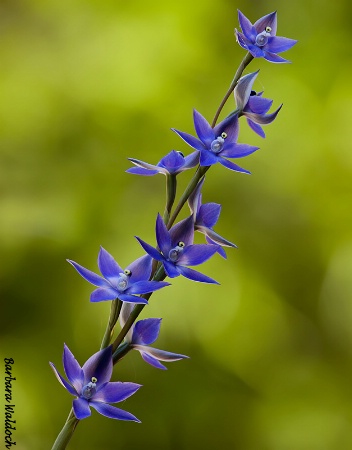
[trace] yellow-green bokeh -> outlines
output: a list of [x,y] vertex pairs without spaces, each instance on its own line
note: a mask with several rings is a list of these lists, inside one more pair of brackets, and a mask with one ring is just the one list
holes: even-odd
[[[146,365],[137,354],[128,355],[115,369],[114,379],[144,384],[140,391],[121,405],[142,420],[142,424],[116,422],[96,414],[79,424],[70,449],[133,449],[346,450],[352,447],[352,243],[351,180],[352,172],[351,5],[347,0],[248,1],[206,0],[185,1],[5,0],[0,3],[0,225],[2,326],[1,331],[1,356],[15,358],[13,391],[17,423],[16,450],[38,450],[50,448],[70,409],[71,398],[53,377],[47,361],[53,361],[62,372],[61,359],[64,341],[82,364],[99,347],[110,305],[89,303],[91,288],[65,261],[68,257],[95,271],[98,246],[102,245],[124,266],[142,254],[134,235],[153,243],[155,215],[164,208],[164,177],[143,178],[126,174],[129,156],[155,163],[172,148],[187,152],[187,147],[169,128],[193,132],[192,107],[211,119],[245,51],[236,44],[232,29],[238,26],[236,10],[241,9],[252,21],[274,10],[278,10],[278,34],[300,40],[286,55],[294,64],[277,65],[256,59],[247,70],[261,70],[255,87],[283,108],[274,123],[266,127],[267,139],[258,138],[242,121],[239,141],[260,146],[261,150],[240,162],[254,174],[248,177],[216,166],[208,173],[202,199],[223,204],[217,231],[236,243],[240,249],[228,251],[228,261],[216,256],[202,267],[203,272],[219,280],[220,286],[203,285],[179,278],[173,280],[173,287],[155,294],[143,316],[164,318],[158,347],[192,356],[190,360],[169,364],[167,373]],[[232,101],[226,107],[226,113],[234,108]],[[184,187],[188,173],[179,182]]]

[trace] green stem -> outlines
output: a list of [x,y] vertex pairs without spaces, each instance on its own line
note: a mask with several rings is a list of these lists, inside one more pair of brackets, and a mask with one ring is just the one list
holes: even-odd
[[177,189],[177,179],[175,174],[168,174],[166,177],[166,203],[165,207],[164,216],[163,217],[164,223],[168,223],[175,198]]
[[230,96],[234,89],[238,81],[247,65],[251,62],[254,57],[248,52],[243,59],[238,68],[229,88],[219,106],[218,110],[217,110],[212,123],[212,128],[214,128],[221,112],[226,102]]
[[129,342],[124,342],[126,343],[121,344],[118,348],[113,355],[113,363],[114,365],[126,355],[132,348]]
[[118,299],[116,299],[112,301],[109,319],[103,339],[101,345],[100,349],[103,349],[107,347],[110,343],[115,325],[118,319],[121,310],[122,304],[122,302]]
[[76,418],[73,412],[72,408],[64,426],[58,436],[52,448],[52,450],[65,450],[80,420]]
[[182,208],[196,187],[201,178],[205,175],[210,166],[198,166],[197,170],[181,197],[172,215],[167,224],[167,228],[170,229],[177,217]]

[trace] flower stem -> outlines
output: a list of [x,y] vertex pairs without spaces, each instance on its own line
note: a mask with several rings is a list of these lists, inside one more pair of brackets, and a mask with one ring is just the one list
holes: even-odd
[[177,179],[175,174],[170,174],[166,175],[166,202],[164,214],[163,218],[164,222],[164,223],[168,223],[175,198],[177,189]]
[[200,180],[205,174],[209,168],[211,166],[198,166],[198,167],[194,175],[181,197],[172,215],[167,224],[167,228],[170,229],[177,217],[183,206],[186,202],[198,184]]
[[107,326],[101,345],[100,349],[103,349],[107,347],[110,343],[115,325],[118,319],[121,310],[122,304],[122,302],[118,299],[112,300],[110,314]]
[[212,123],[212,128],[214,128],[221,112],[226,102],[230,96],[234,89],[238,81],[247,65],[251,62],[254,57],[248,52],[243,59],[240,64],[237,70],[229,88],[224,97],[217,110]]
[[76,418],[73,412],[72,408],[64,426],[58,436],[52,448],[52,450],[65,450],[80,420]]

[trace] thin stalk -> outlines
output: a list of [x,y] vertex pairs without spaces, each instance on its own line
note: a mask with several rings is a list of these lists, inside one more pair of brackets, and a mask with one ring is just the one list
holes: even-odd
[[166,175],[166,203],[163,217],[164,223],[168,223],[175,198],[177,189],[177,179],[175,174],[170,174]]
[[52,448],[52,450],[65,450],[80,420],[76,418],[73,412],[72,408],[64,426],[58,436]]
[[247,65],[251,62],[254,57],[248,52],[243,59],[240,64],[231,83],[229,88],[220,104],[218,109],[217,110],[212,123],[212,128],[214,128],[221,112],[226,102],[230,96],[234,89],[238,81]]
[[119,316],[121,310],[122,304],[122,302],[118,299],[116,299],[112,301],[111,305],[110,314],[108,322],[106,329],[101,345],[100,349],[103,349],[107,347],[110,343],[113,334],[114,328]]
[[170,229],[177,217],[182,208],[196,187],[201,178],[205,175],[210,166],[198,166],[198,167],[194,175],[181,197],[172,215],[167,224],[167,228]]
[[132,347],[129,342],[126,342],[121,345],[118,348],[113,355],[113,363],[114,365],[120,360],[131,350],[132,350]]

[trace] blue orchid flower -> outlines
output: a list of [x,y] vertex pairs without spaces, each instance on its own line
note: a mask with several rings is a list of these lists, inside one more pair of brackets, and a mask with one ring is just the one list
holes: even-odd
[[[162,319],[156,318],[147,318],[149,319],[140,320],[132,326],[126,335],[125,339],[129,346],[140,353],[144,361],[156,368],[164,370],[168,369],[159,361],[172,362],[187,358],[189,356],[170,352],[150,347],[156,340],[158,338]],[[124,303],[122,307],[119,319],[122,328],[125,324],[134,307],[131,303]]]
[[249,174],[249,172],[225,158],[240,158],[249,155],[259,148],[245,144],[238,144],[237,141],[239,130],[237,114],[230,116],[213,128],[207,121],[198,111],[194,110],[193,116],[195,129],[198,136],[197,138],[187,133],[173,129],[186,143],[200,152],[200,166],[210,166],[219,163],[227,168],[235,171]]
[[77,271],[82,277],[92,284],[99,288],[94,290],[90,297],[90,302],[98,302],[119,299],[124,302],[148,304],[147,300],[138,295],[150,293],[169,285],[167,282],[149,281],[152,269],[152,259],[147,254],[132,262],[124,271],[109,253],[102,247],[101,248],[98,257],[98,266],[103,277],[100,276],[71,260],[67,260]]
[[202,194],[201,192],[205,179],[204,177],[199,183],[189,198],[188,203],[194,218],[194,229],[205,235],[208,243],[218,245],[218,253],[224,258],[226,258],[226,252],[221,246],[237,248],[236,245],[216,233],[213,229],[219,218],[221,210],[221,205],[216,203],[208,203],[202,204]]
[[297,40],[276,36],[277,28],[277,13],[275,12],[266,15],[259,19],[253,24],[249,20],[239,9],[238,11],[238,18],[242,32],[235,30],[237,41],[241,47],[250,52],[253,57],[257,58],[262,57],[271,62],[278,63],[288,63],[289,61],[276,54],[288,50],[296,44]]
[[234,90],[234,95],[238,113],[241,115],[245,116],[248,124],[252,130],[262,137],[265,138],[265,133],[263,129],[260,125],[268,124],[274,121],[278,113],[282,107],[282,103],[277,110],[272,113],[267,114],[272,105],[273,101],[269,99],[262,97],[263,92],[257,93],[251,89],[252,88],[259,71],[252,73],[246,75],[239,80]]
[[193,244],[194,230],[193,215],[178,223],[168,230],[159,213],[156,223],[156,238],[158,246],[157,249],[148,244],[138,237],[136,238],[146,252],[156,260],[161,262],[167,275],[172,278],[182,275],[194,281],[219,284],[215,280],[187,267],[201,264],[206,261],[218,251],[218,245],[197,244]]
[[85,363],[81,369],[81,367],[68,347],[64,344],[63,360],[63,364],[66,375],[69,382],[64,379],[57,370],[54,364],[50,363],[55,375],[62,386],[71,394],[77,398],[73,400],[73,410],[77,419],[81,420],[90,416],[91,412],[90,407],[92,407],[101,414],[107,417],[120,420],[140,422],[135,416],[128,412],[109,404],[123,401],[135,393],[142,385],[129,382],[110,382],[113,368],[112,355],[112,347],[110,346],[92,355]]

